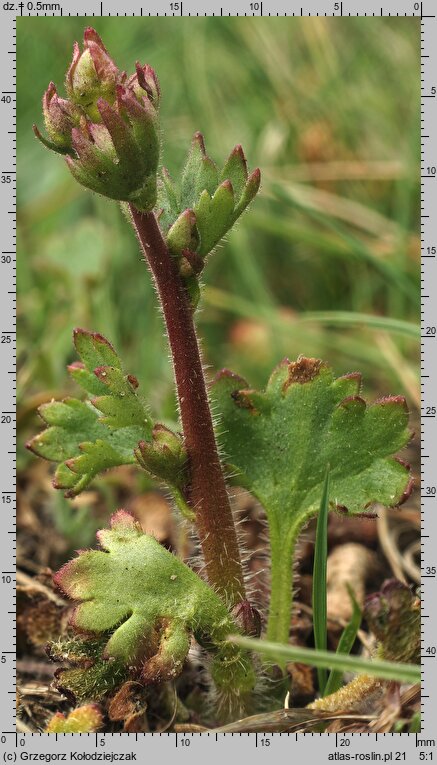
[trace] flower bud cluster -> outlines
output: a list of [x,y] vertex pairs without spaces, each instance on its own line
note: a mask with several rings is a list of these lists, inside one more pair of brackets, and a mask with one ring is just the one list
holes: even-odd
[[187,471],[188,457],[183,444],[182,438],[158,422],[154,427],[152,433],[152,438],[150,442],[141,441],[135,452],[136,457],[139,463],[145,470],[175,486],[184,487],[188,479]]
[[43,97],[43,110],[47,139],[34,127],[35,134],[45,146],[58,153],[64,154],[71,173],[85,187],[110,198],[133,203],[141,211],[150,211],[156,203],[156,177],[159,155],[158,111],[160,96],[159,84],[154,70],[148,65],[136,64],[136,71],[130,78],[117,68],[96,31],[88,27],[84,34],[83,51],[75,42],[72,61],[66,76],[67,100],[59,96],[54,83],[50,83]]

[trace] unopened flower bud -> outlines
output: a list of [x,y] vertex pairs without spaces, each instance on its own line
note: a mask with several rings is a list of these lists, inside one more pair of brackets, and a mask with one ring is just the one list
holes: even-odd
[[251,637],[258,638],[261,633],[261,617],[259,611],[252,606],[248,600],[243,600],[235,606],[232,611],[232,615],[237,625],[243,634]]
[[97,108],[103,124],[89,123],[81,124],[80,129],[72,129],[72,142],[77,158],[67,156],[66,160],[73,175],[78,181],[88,188],[110,198],[134,203],[139,210],[148,211],[152,209],[156,201],[156,177],[159,154],[159,142],[156,111],[150,102],[145,99],[143,104],[139,103],[131,91],[119,85],[117,91],[117,103],[113,106],[103,99],[98,99]]
[[199,240],[196,225],[196,217],[192,209],[188,209],[182,212],[170,228],[167,237],[167,245],[172,256],[178,258],[182,256],[184,250],[189,249],[196,250]]
[[163,424],[155,424],[152,433],[152,442],[141,441],[135,451],[135,455],[140,465],[154,475],[176,486],[183,487],[187,482],[187,454],[180,436],[174,433]]
[[66,76],[66,88],[69,98],[77,105],[81,107],[89,118],[96,123],[102,120],[97,106],[98,98],[103,98],[112,105],[115,101],[116,95],[116,87],[124,81],[125,74],[120,72],[108,53],[101,39],[95,30],[89,27],[84,31],[84,48],[81,53],[78,43],[74,44],[72,61]]
[[380,642],[384,658],[392,661],[419,662],[420,658],[420,601],[408,586],[397,580],[392,579],[384,582],[380,591],[367,596],[364,605],[363,614],[367,624]]
[[141,102],[144,97],[147,97],[153,104],[156,109],[159,107],[160,95],[160,89],[157,76],[153,68],[147,64],[143,66],[138,62],[136,62],[136,73],[131,76],[127,82],[127,86],[135,95],[137,99]]
[[43,106],[48,139],[44,138],[34,126],[35,134],[48,148],[67,155],[66,161],[73,176],[84,186],[109,198],[134,205],[142,212],[150,212],[155,205],[157,196],[157,172],[159,157],[159,140],[157,107],[159,99],[159,88],[156,76],[151,66],[137,66],[137,71],[126,85],[126,75],[118,70],[95,29],[87,28],[84,34],[84,47],[82,53],[75,42],[72,62],[65,77],[68,100],[59,98],[52,82],[44,95]]

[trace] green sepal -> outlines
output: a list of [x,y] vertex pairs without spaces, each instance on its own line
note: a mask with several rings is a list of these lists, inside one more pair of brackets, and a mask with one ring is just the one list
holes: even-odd
[[201,193],[205,190],[212,195],[217,187],[218,183],[218,173],[216,165],[206,154],[203,136],[199,133],[195,133],[192,142],[186,165],[182,174],[181,187],[181,196],[180,203],[182,209],[188,208],[192,208],[197,201]]
[[70,153],[71,149],[69,148],[64,148],[60,147],[57,143],[48,139],[39,131],[38,127],[34,123],[33,127],[33,131],[36,138],[48,149],[54,152],[59,154],[66,155]]
[[220,175],[220,183],[226,180],[230,181],[234,190],[235,199],[239,200],[243,192],[247,182],[248,177],[247,164],[245,156],[241,145],[237,145],[230,154]]

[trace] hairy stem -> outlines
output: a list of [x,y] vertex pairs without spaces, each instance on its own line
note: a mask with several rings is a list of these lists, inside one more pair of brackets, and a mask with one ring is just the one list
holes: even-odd
[[172,356],[185,445],[189,458],[191,478],[188,501],[194,512],[205,564],[208,581],[231,608],[245,599],[244,579],[236,532],[215,438],[212,419],[192,312],[176,262],[170,255],[155,217],[154,213],[141,213],[131,204],[132,218],[137,235],[156,284],[164,316]]
[[266,639],[273,642],[288,644],[289,640],[293,595],[292,590],[293,568],[297,539],[303,524],[298,522],[293,528],[291,532],[286,536],[271,524],[270,531],[271,572],[269,612]]

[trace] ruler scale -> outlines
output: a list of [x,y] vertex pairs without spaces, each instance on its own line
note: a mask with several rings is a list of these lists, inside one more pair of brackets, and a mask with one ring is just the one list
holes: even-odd
[[[319,762],[335,760],[357,760],[430,762],[437,757],[434,719],[437,705],[437,470],[437,309],[432,289],[437,283],[437,217],[433,216],[437,197],[437,32],[436,6],[431,0],[423,2],[389,0],[363,3],[309,0],[306,4],[270,0],[221,4],[210,0],[205,4],[197,1],[136,3],[132,0],[127,11],[114,0],[90,2],[66,0],[56,3],[28,0],[0,3],[1,24],[0,31],[0,171],[0,492],[1,502],[0,525],[0,601],[3,619],[0,635],[0,750],[4,763],[26,760],[69,761],[134,759],[166,754],[182,757],[197,765],[207,753],[213,762],[247,753],[253,760],[301,755]],[[422,292],[421,314],[422,424],[421,518],[422,524],[422,732],[418,734],[262,734],[166,734],[97,734],[53,735],[15,733],[15,489],[15,396],[16,370],[15,339],[16,319],[15,296],[16,255],[16,172],[15,129],[16,17],[37,16],[143,16],[178,16],[401,16],[416,17],[420,23],[421,67],[421,220]]]

